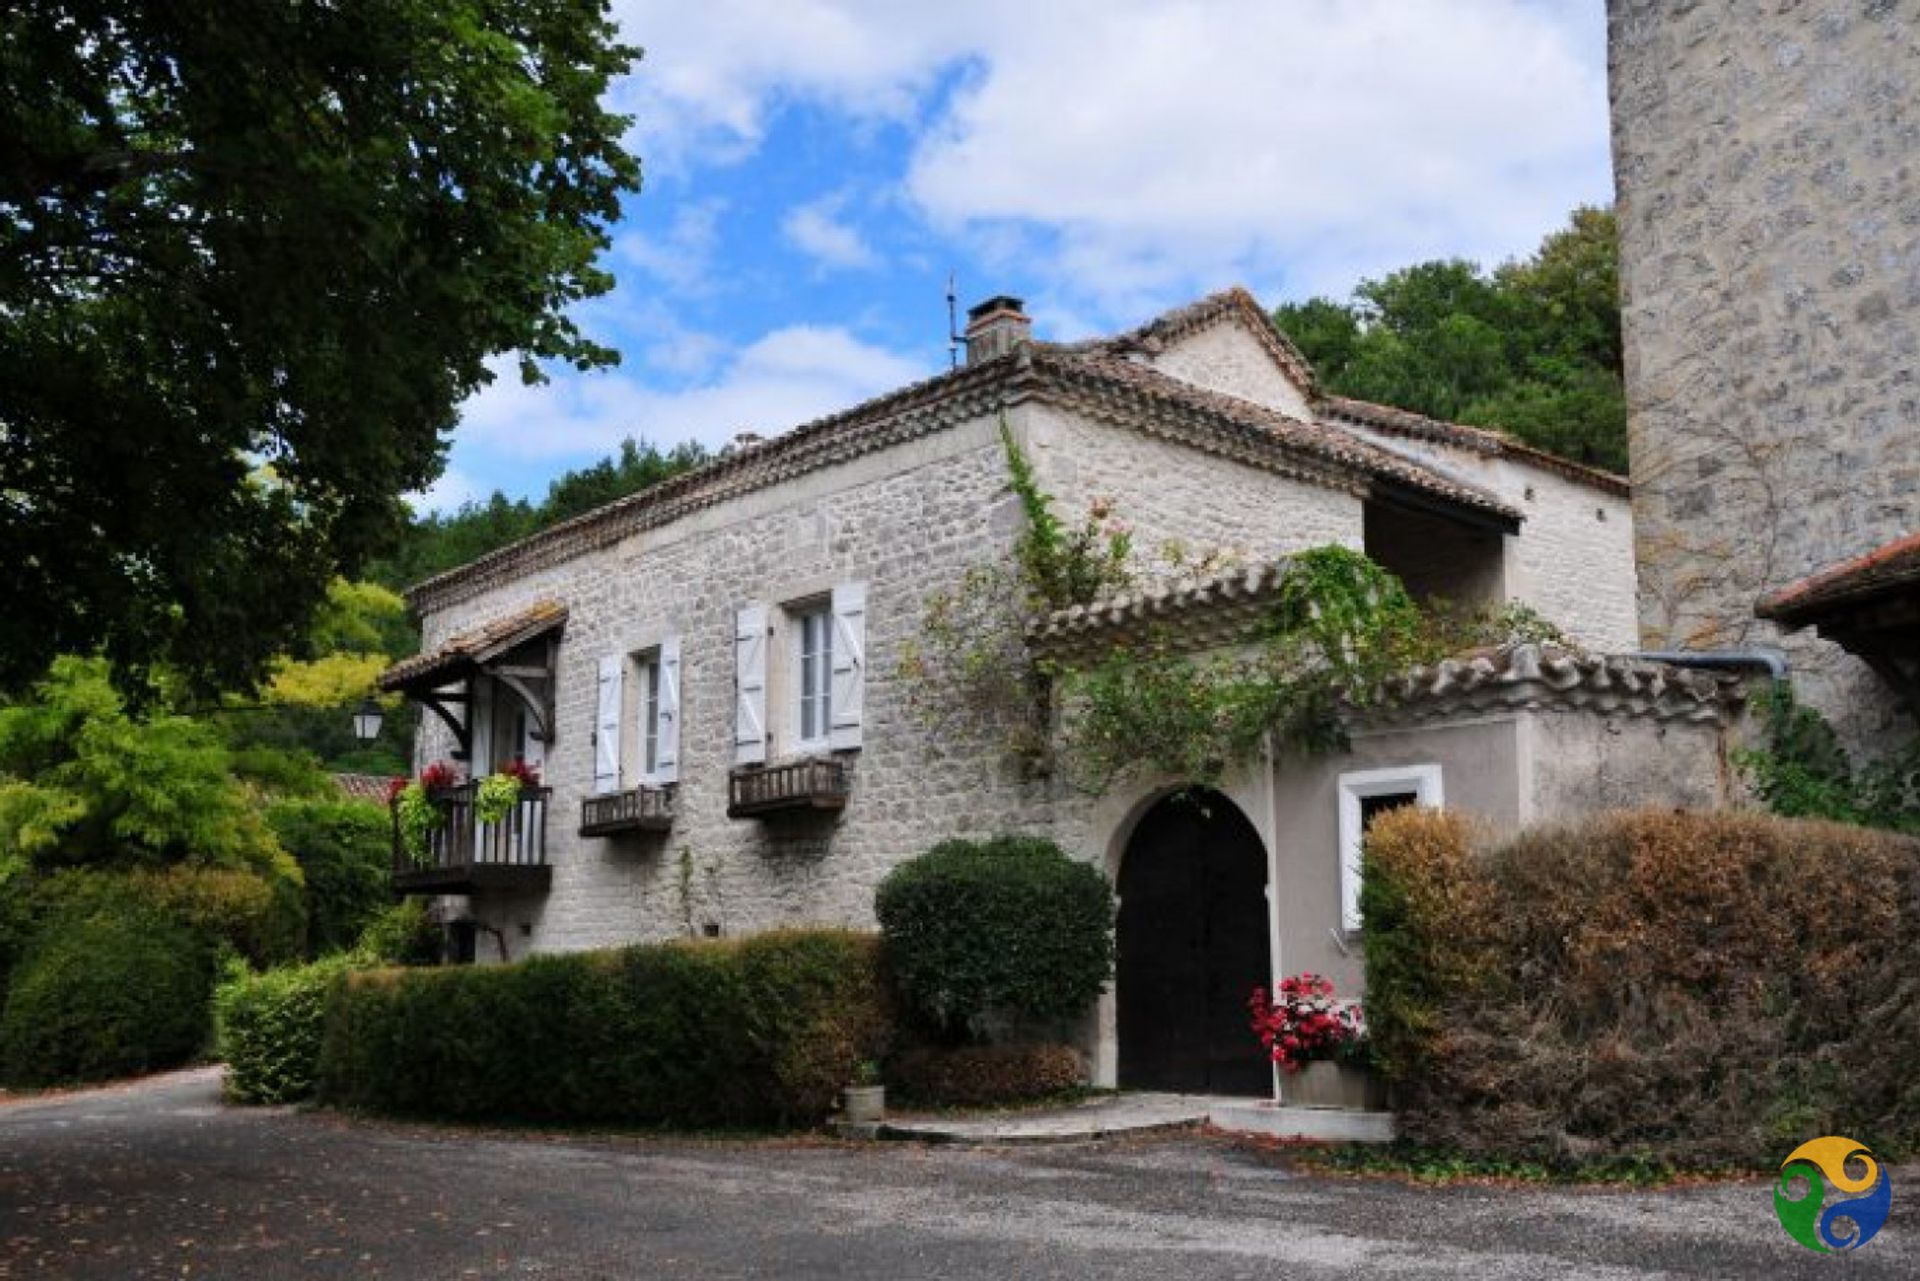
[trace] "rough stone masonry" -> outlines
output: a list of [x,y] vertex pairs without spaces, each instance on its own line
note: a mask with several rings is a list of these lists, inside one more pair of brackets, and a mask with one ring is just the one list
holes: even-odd
[[1803,697],[1829,714],[1852,744],[1873,744],[1910,730],[1890,693],[1856,660],[1805,633],[1783,640],[1751,611],[1761,595],[1920,527],[1920,0],[1609,0],[1613,145],[1620,214],[1626,364],[1642,639],[1651,648],[1786,644]]

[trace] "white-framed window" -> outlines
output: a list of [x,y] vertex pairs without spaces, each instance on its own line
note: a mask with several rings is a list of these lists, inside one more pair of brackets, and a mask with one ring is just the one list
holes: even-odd
[[649,650],[635,658],[635,685],[637,700],[639,751],[642,781],[651,780],[658,771],[661,686],[661,668],[658,650]]
[[600,662],[595,735],[595,793],[603,794],[638,785],[659,785],[677,781],[680,645],[678,636],[668,635],[657,645],[634,653],[609,655]]
[[[809,755],[856,750],[862,746],[864,706],[866,583],[857,581],[838,584],[826,596],[808,597],[772,606],[754,600],[737,608],[735,626],[735,765],[765,764],[771,753]],[[771,722],[768,717],[769,705],[776,711]]]
[[1444,804],[1441,767],[1434,763],[1343,773],[1338,777],[1341,926],[1349,934],[1361,930],[1360,896],[1363,839],[1371,821],[1384,812],[1407,805],[1437,808]]
[[832,685],[834,626],[830,602],[822,601],[798,607],[790,615],[794,644],[795,702],[794,706],[795,748],[803,752],[823,752],[828,750],[832,717]]

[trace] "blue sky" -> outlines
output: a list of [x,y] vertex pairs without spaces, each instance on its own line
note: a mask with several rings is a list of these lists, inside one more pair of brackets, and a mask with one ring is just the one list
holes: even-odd
[[447,473],[423,503],[442,510],[497,490],[537,498],[555,475],[608,454],[628,435],[666,445],[693,438],[716,447],[744,429],[769,435],[946,367],[946,276],[957,276],[961,307],[1002,291],[1025,297],[1041,337],[1070,339],[1126,327],[1213,289],[1242,283],[1266,303],[1349,291],[1361,278],[1435,256],[1495,261],[1529,252],[1576,205],[1610,200],[1603,0],[956,0],[940,6],[890,0],[613,0],[625,33],[647,56],[613,91],[647,175],[613,234],[614,292],[576,311],[585,328],[624,353],[620,367],[525,388],[510,371],[464,406]]

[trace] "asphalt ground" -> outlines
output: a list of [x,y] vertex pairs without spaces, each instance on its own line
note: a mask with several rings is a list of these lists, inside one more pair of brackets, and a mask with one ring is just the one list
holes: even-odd
[[1284,1155],[1202,1135],[1002,1149],[815,1141],[723,1141],[461,1130],[388,1123],[311,1110],[230,1108],[219,1100],[217,1071],[201,1070],[98,1091],[0,1102],[0,1278],[627,1278],[1044,1278],[1159,1279],[1420,1277],[1641,1279],[1658,1277],[1909,1278],[1920,1276],[1920,1166],[1893,1171],[1893,1215],[1873,1242],[1845,1258],[1816,1256],[1790,1241],[1775,1223],[1766,1180],[1642,1190],[1429,1185],[1318,1175]]

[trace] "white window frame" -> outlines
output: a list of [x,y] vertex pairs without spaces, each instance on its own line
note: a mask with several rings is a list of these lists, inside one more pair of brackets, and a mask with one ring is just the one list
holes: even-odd
[[636,728],[635,754],[637,783],[643,785],[655,784],[658,779],[659,683],[663,676],[660,647],[654,646],[635,653],[631,659],[631,677],[635,700],[634,721]]
[[1406,766],[1350,772],[1337,776],[1338,804],[1340,910],[1342,930],[1351,935],[1361,932],[1360,893],[1363,834],[1363,800],[1376,797],[1412,793],[1415,805],[1425,808],[1440,808],[1444,803],[1441,765],[1432,762]]
[[[801,754],[825,754],[830,751],[832,715],[832,668],[835,625],[831,600],[825,597],[794,603],[784,609],[791,637],[789,649],[792,693],[788,701],[795,752]],[[821,647],[816,653],[813,668],[814,678],[809,689],[806,645],[809,629],[817,629]],[[810,697],[817,713],[814,734],[806,733],[806,715]]]

